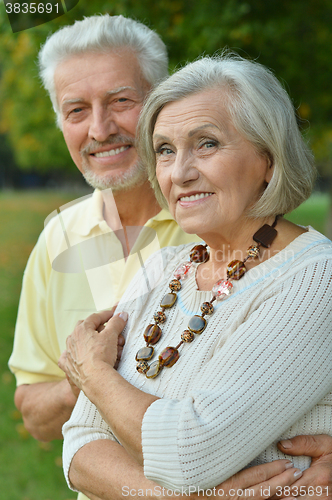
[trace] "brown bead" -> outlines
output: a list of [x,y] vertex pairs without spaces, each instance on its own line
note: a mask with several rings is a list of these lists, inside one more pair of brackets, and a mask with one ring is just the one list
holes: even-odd
[[149,369],[150,368],[148,363],[147,362],[147,361],[142,360],[138,362],[136,368],[139,373],[141,373],[145,374]]
[[214,309],[213,305],[209,302],[203,302],[201,306],[201,310],[203,314],[212,314],[214,310]]
[[255,258],[259,256],[260,252],[260,247],[256,245],[251,245],[247,250],[247,254],[249,258]]
[[149,346],[147,346],[142,348],[137,352],[136,357],[136,361],[146,361],[151,359],[154,353],[154,348]]
[[152,345],[156,344],[159,340],[161,336],[162,332],[159,326],[155,324],[151,324],[146,327],[144,334],[144,338],[147,343]]
[[177,298],[177,294],[172,292],[171,293],[167,293],[163,298],[160,304],[161,307],[166,308],[171,308],[174,304],[175,303]]
[[233,260],[228,264],[227,271],[227,275],[228,279],[231,279],[238,280],[245,274],[246,270],[245,264],[241,261],[237,260]]
[[192,262],[199,263],[203,263],[209,260],[209,253],[205,246],[203,245],[195,245],[190,252],[190,259]]
[[277,232],[275,228],[266,224],[260,228],[253,236],[253,240],[258,243],[259,243],[266,248],[269,248],[276,237],[277,236]]
[[186,330],[182,332],[181,337],[182,340],[187,343],[191,343],[194,339],[194,333],[188,330]]
[[181,282],[177,279],[173,279],[169,284],[169,288],[173,291],[175,292],[180,290],[181,288]]
[[147,378],[154,378],[158,375],[162,368],[162,366],[158,359],[157,361],[152,362],[147,372],[145,373]]
[[157,324],[162,323],[164,323],[166,320],[166,314],[162,311],[157,311],[154,315],[154,320]]
[[159,360],[162,365],[162,366],[169,367],[173,366],[177,361],[179,358],[179,353],[177,349],[173,347],[168,347],[163,350],[159,356]]

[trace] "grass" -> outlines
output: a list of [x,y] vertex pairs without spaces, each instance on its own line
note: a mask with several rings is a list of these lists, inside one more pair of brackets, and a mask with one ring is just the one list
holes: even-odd
[[286,218],[297,224],[306,226],[310,225],[320,232],[326,234],[327,219],[329,204],[329,199],[327,194],[318,193],[314,193],[307,201],[294,211],[290,214],[286,216]]
[[61,442],[41,443],[34,440],[25,430],[20,414],[15,408],[13,400],[15,381],[7,366],[8,359],[12,349],[15,322],[23,272],[28,257],[43,227],[45,217],[55,209],[77,196],[68,194],[44,192],[9,192],[0,195],[1,224],[0,229],[0,323],[1,327],[0,342],[0,374],[2,383],[0,387],[0,461],[1,465],[0,478],[0,500],[64,500],[75,499],[76,495],[68,489],[63,476],[61,462]]
[[[12,347],[17,308],[23,271],[28,257],[42,229],[45,217],[55,209],[78,196],[62,193],[40,191],[38,192],[16,192],[0,193],[0,211],[1,215],[0,238],[0,323],[1,327],[0,342],[0,374],[2,381],[0,388],[0,461],[1,465],[0,478],[0,500],[67,500],[76,498],[75,494],[68,489],[63,476],[61,464],[61,442],[57,441],[47,444],[39,443],[30,436],[24,428],[21,416],[14,406],[13,399],[15,388],[15,381],[7,366]],[[287,218],[299,224],[310,225],[324,233],[328,208],[328,196],[315,195]]]

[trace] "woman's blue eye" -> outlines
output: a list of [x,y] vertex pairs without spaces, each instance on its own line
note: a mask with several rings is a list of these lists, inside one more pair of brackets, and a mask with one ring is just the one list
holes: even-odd
[[164,148],[161,150],[161,154],[166,155],[173,153],[171,152],[173,151],[169,148]]
[[163,155],[165,156],[173,153],[173,152],[169,147],[165,146],[160,146],[155,152],[156,154]]
[[216,142],[214,141],[208,141],[204,143],[203,146],[207,148],[211,148],[216,146]]

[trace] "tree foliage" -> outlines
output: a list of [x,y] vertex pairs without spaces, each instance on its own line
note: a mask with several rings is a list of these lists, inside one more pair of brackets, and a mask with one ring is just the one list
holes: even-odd
[[242,55],[258,61],[272,69],[288,90],[298,111],[305,133],[310,140],[322,172],[332,175],[332,93],[330,89],[332,78],[332,2],[328,0],[233,0],[205,0],[201,2],[190,0],[116,0],[112,2],[99,0],[80,0],[77,6],[62,17],[43,25],[16,34],[12,33],[2,4],[0,8],[1,43],[0,48],[0,133],[6,133],[13,149],[17,164],[22,168],[35,167],[42,171],[53,169],[69,169],[73,167],[60,132],[55,126],[54,117],[49,100],[39,81],[36,60],[39,47],[45,40],[49,32],[53,32],[63,25],[96,13],[123,14],[143,22],[162,36],[169,50],[171,70],[203,53],[211,54],[226,47],[236,50]]

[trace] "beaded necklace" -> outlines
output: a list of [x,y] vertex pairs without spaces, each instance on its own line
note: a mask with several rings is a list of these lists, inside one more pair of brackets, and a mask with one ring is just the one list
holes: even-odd
[[153,362],[149,365],[148,361],[154,356],[154,345],[161,339],[162,331],[159,325],[166,321],[166,317],[165,310],[173,307],[177,299],[177,293],[181,288],[181,281],[185,280],[189,276],[193,269],[193,265],[209,261],[209,253],[207,249],[207,245],[197,245],[192,248],[189,255],[189,260],[180,264],[173,273],[173,278],[169,284],[170,292],[165,295],[161,301],[160,305],[161,309],[154,314],[154,324],[149,324],[146,328],[143,335],[146,345],[137,352],[136,357],[137,364],[136,368],[138,372],[144,374],[148,378],[155,378],[164,367],[171,367],[179,360],[179,348],[184,343],[191,343],[194,339],[196,334],[200,334],[205,330],[207,323],[205,316],[210,315],[214,312],[213,302],[222,300],[232,292],[233,287],[232,280],[238,280],[243,277],[247,270],[245,264],[249,259],[254,259],[259,256],[261,247],[269,248],[277,235],[275,227],[279,216],[277,216],[272,226],[265,224],[252,236],[256,244],[251,245],[247,250],[247,257],[242,261],[238,260],[234,260],[229,263],[227,267],[227,275],[226,279],[220,279],[212,287],[212,297],[210,301],[201,303],[201,314],[194,315],[190,318],[187,329],[182,332],[181,336],[181,340],[176,347],[166,347],[160,354],[157,360]]

